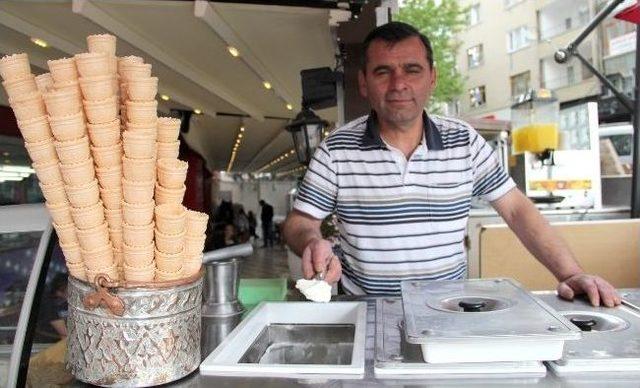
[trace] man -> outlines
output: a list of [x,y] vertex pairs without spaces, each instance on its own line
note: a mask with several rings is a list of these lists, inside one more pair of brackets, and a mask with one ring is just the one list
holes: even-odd
[[261,219],[263,234],[263,247],[273,247],[273,236],[272,232],[273,224],[273,207],[269,204],[264,201],[265,200],[260,200],[259,203],[261,207]]
[[[463,241],[472,195],[487,199],[533,255],[559,279],[558,291],[561,296],[570,299],[585,292],[593,305],[616,306],[621,301],[613,287],[600,277],[584,274],[564,242],[555,233],[535,207],[515,186],[514,182],[500,167],[496,154],[475,130],[462,121],[426,114],[424,107],[436,85],[437,76],[430,42],[413,27],[403,23],[393,22],[374,29],[365,39],[363,67],[359,74],[359,92],[368,99],[373,110],[370,115],[357,119],[335,131],[320,145],[311,162],[284,231],[287,244],[301,257],[304,277],[310,278],[323,271],[329,283],[340,280],[345,291],[355,294],[398,294],[403,279],[464,279],[466,272],[466,257]],[[331,244],[322,239],[319,228],[322,219],[335,209],[340,222],[340,235],[344,256],[339,259],[333,254]]]

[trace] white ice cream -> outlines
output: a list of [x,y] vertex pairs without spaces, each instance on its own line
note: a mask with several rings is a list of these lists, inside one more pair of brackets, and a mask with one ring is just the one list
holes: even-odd
[[332,287],[326,281],[313,279],[311,280],[301,279],[296,282],[295,287],[308,299],[315,302],[329,302],[331,298],[331,291]]

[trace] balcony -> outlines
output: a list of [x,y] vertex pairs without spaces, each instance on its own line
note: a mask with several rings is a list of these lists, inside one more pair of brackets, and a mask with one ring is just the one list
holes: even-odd
[[538,11],[538,20],[539,40],[542,41],[548,40],[569,31],[586,25],[590,19],[590,13],[588,1],[580,0],[556,0]]

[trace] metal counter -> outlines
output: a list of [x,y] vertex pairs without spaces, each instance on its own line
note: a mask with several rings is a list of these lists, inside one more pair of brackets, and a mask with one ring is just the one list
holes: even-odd
[[[605,386],[610,387],[638,387],[640,383],[640,375],[585,374],[568,378],[559,378],[549,371],[544,378],[456,378],[420,380],[402,379],[404,380],[376,379],[373,375],[373,363],[375,347],[375,306],[376,298],[365,297],[363,298],[339,298],[343,300],[366,300],[368,308],[367,321],[365,378],[358,380],[340,380],[328,378],[324,380],[289,379],[279,378],[255,378],[202,376],[197,371],[183,379],[170,385],[177,387],[258,387],[262,388],[275,387],[406,387],[414,386],[423,387],[481,386],[486,387],[515,386],[558,387],[571,387],[575,386],[600,387]],[[220,341],[221,335],[231,330],[233,323],[226,319],[204,319],[203,324],[203,334],[202,341],[203,357],[207,356]]]

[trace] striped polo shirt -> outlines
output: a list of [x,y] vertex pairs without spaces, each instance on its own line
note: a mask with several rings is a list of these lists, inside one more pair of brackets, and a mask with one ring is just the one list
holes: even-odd
[[331,133],[316,150],[297,195],[294,208],[320,220],[335,211],[337,215],[341,246],[344,253],[340,259],[343,267],[342,285],[346,291],[355,294],[399,294],[401,280],[459,279],[466,276],[466,255],[463,241],[472,197],[477,196],[489,201],[497,200],[516,185],[501,167],[496,153],[470,125],[460,120],[423,114],[424,131],[423,140],[408,160],[396,149],[386,144],[380,136],[375,112],[351,122]]

